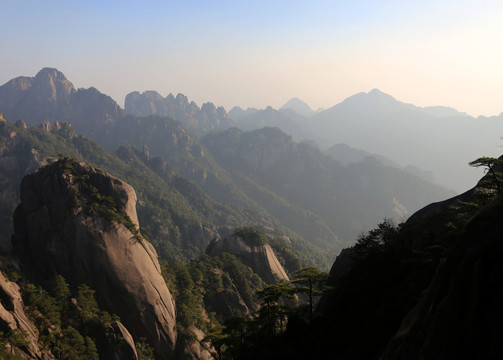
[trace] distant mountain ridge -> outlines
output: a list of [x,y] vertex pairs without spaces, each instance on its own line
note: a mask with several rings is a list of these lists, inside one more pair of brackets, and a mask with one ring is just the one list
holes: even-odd
[[[42,84],[45,80],[46,88],[39,94],[29,85],[12,90],[13,82],[25,83],[26,79],[13,81],[9,86],[0,86],[1,101],[14,118],[18,118],[17,112],[28,115],[30,123],[37,123],[36,113],[46,114],[45,109],[51,109],[50,115],[41,119],[52,118],[68,120],[78,133],[86,135],[112,152],[124,145],[142,149],[147,145],[149,156],[144,157],[134,151],[125,150],[120,152],[123,159],[156,172],[158,176],[170,178],[169,171],[163,172],[163,160],[181,176],[192,181],[211,199],[227,206],[236,207],[255,216],[262,214],[261,226],[268,226],[295,239],[298,234],[320,248],[329,248],[336,253],[347,241],[353,241],[356,234],[364,228],[371,227],[384,216],[402,216],[430,201],[451,195],[448,191],[421,182],[413,176],[405,175],[398,169],[389,170],[381,164],[368,161],[348,165],[346,169],[310,146],[300,143],[278,129],[257,130],[247,133],[231,128],[222,133],[215,132],[204,137],[202,142],[183,126],[181,122],[158,115],[140,116],[128,115],[109,97],[95,89],[75,90],[61,73],[54,69],[44,69],[34,78]],[[301,132],[303,124],[313,124],[313,120],[330,110],[315,115],[308,120],[291,109],[279,110],[269,108],[251,112],[250,117],[257,115],[255,127],[262,128],[270,123],[285,128],[288,124]],[[183,94],[169,99],[184,105],[179,107],[182,115],[197,120],[193,111],[203,111],[193,106]],[[372,93],[375,109],[396,102],[393,98],[376,90]],[[153,101],[144,103],[162,107],[165,99],[155,92],[144,94]],[[407,184],[408,192],[398,192],[386,186],[395,182]],[[204,242],[210,234],[203,231],[193,239]],[[345,103],[358,102],[366,95],[359,94]],[[380,175],[376,178],[361,175],[366,171]],[[282,178],[289,174],[283,184],[273,177]],[[359,212],[363,214],[358,221],[353,221]],[[243,117],[238,123],[247,124],[248,120]],[[29,106],[25,109],[20,106],[24,101]],[[429,195],[419,194],[419,187]],[[63,88],[62,95],[58,96],[58,88]],[[196,234],[191,231],[183,230],[184,234]],[[253,168],[262,173],[250,173]],[[298,137],[310,136],[302,133]],[[225,148],[230,154],[222,153]],[[16,98],[14,102],[6,100]],[[36,82],[33,78],[28,83]]]
[[66,121],[71,119],[75,129],[80,132],[85,127],[90,127],[100,120],[112,119],[121,116],[124,112],[113,99],[94,88],[76,90],[71,82],[66,78],[64,74],[53,68],[44,68],[33,77],[19,77],[12,80],[0,87],[0,108],[6,118],[14,121],[21,119],[28,125],[36,125],[46,121],[50,122],[57,121]]
[[[228,173],[217,163],[199,141],[178,122],[169,118],[156,116],[140,117],[125,114],[121,111],[110,111],[110,105],[115,109],[121,109],[110,98],[95,89],[91,92],[85,90],[82,95],[91,94],[96,95],[87,99],[85,96],[73,98],[68,112],[61,112],[54,108],[50,118],[68,119],[75,128],[113,153],[123,145],[131,145],[141,150],[147,144],[149,155],[144,157],[132,151],[122,149],[119,153],[123,160],[134,166],[133,173],[143,171],[149,174],[144,181],[145,185],[157,176],[163,177],[150,185],[147,193],[131,178],[127,177],[128,182],[132,182],[141,194],[145,195],[152,190],[158,193],[149,199],[154,202],[139,208],[139,212],[151,238],[161,256],[172,261],[190,258],[203,251],[210,239],[216,236],[214,225],[219,222],[224,235],[229,233],[233,226],[247,225],[265,229],[272,236],[287,236],[292,246],[301,246],[303,256],[324,269],[331,260],[331,256],[323,252],[282,224],[235,184]],[[59,153],[68,154],[102,167],[121,177],[125,168],[118,158],[113,159],[103,149],[87,139],[83,141],[73,130],[66,136],[52,138],[49,123],[43,123],[42,128],[27,128],[25,123],[16,124],[16,130],[6,121],[5,128],[5,138],[8,149],[12,146],[12,155],[6,150],[2,156],[12,156],[19,165],[15,172],[20,177],[25,174],[26,165],[31,157],[44,159],[47,155],[54,156]],[[39,123],[35,114],[47,104],[28,101],[32,115],[31,123]],[[11,209],[16,200],[16,184],[9,182],[8,192],[10,200],[4,205]],[[5,211],[4,243],[9,239],[9,214],[12,210]],[[167,162],[179,175],[171,177],[169,169],[163,168],[162,161]],[[187,194],[191,199],[189,204],[181,195],[178,190]],[[16,109],[13,105],[11,115],[16,118]],[[30,94],[17,94],[21,99]],[[74,141],[78,141],[78,149],[74,149]],[[11,144],[14,140],[20,140],[18,145]],[[171,186],[178,187],[172,191],[167,190]],[[44,141],[32,142],[38,137]],[[222,214],[220,206],[227,208]],[[20,148],[23,155],[18,159]],[[34,163],[32,172],[38,166]],[[12,163],[6,162],[0,165],[8,165]],[[158,173],[152,177],[152,172]]]
[[308,104],[296,97],[295,97],[287,101],[281,108],[280,106],[280,110],[291,109],[298,113],[298,114],[302,115],[306,117],[311,117],[316,112],[310,108]]
[[[298,207],[309,211],[318,224],[323,224],[339,236],[339,241],[345,243],[354,239],[361,230],[378,222],[384,217],[399,217],[404,216],[437,198],[441,198],[454,193],[423,180],[402,170],[388,167],[377,161],[372,159],[344,166],[319,150],[307,144],[295,142],[293,138],[277,128],[265,128],[248,132],[235,129],[230,129],[224,132],[206,135],[201,141],[213,155],[216,161],[224,167],[238,183],[252,182],[280,196],[289,204],[289,208]],[[323,248],[335,244],[333,240],[328,246],[324,237],[293,216],[286,217],[287,212],[269,203],[270,197],[262,198],[249,192],[249,196],[255,199],[285,224],[304,236],[310,237],[312,242]]]
[[503,123],[499,117],[488,118],[480,117],[476,119],[453,109],[442,107],[429,107],[423,108],[401,102],[389,95],[375,89],[369,92],[353,95],[342,102],[312,117],[309,123],[310,129],[316,136],[329,140],[333,143],[344,143],[356,148],[387,157],[402,165],[410,164],[422,169],[431,170],[439,183],[461,191],[469,187],[481,174],[467,165],[476,154],[496,156],[500,142],[499,138],[503,131]]
[[279,110],[274,109],[270,106],[261,110],[248,111],[248,114],[244,115],[237,121],[236,126],[237,127],[243,130],[255,130],[267,127],[277,127],[286,133],[292,135],[297,140],[301,140],[307,138],[311,138],[312,136],[306,128],[305,124],[307,118],[290,108]]
[[234,125],[234,123],[223,107],[216,107],[212,102],[206,102],[199,108],[193,101],[189,102],[187,96],[178,93],[176,97],[171,94],[164,98],[157,91],[146,91],[142,93],[136,91],[128,94],[125,99],[125,109],[126,113],[136,116],[143,116],[156,115],[164,117],[168,117],[178,121],[183,124],[185,128],[197,135],[201,135],[211,131],[224,130]]

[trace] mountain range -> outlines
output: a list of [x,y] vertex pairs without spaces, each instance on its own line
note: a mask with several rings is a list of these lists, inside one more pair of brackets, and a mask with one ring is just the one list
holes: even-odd
[[[95,141],[110,152],[116,152],[122,159],[163,179],[159,184],[172,181],[174,173],[204,195],[190,197],[190,187],[184,186],[177,191],[185,201],[174,200],[169,207],[158,205],[169,221],[161,226],[151,223],[158,215],[152,214],[151,221],[143,222],[151,232],[154,243],[171,244],[193,253],[203,252],[181,242],[181,238],[201,239],[206,246],[215,232],[224,235],[228,224],[254,225],[290,236],[298,249],[311,245],[311,251],[302,251],[303,256],[323,262],[328,266],[330,259],[348,243],[352,243],[360,231],[374,227],[383,217],[401,218],[432,201],[448,197],[453,193],[397,169],[390,170],[379,162],[365,162],[344,166],[311,146],[297,142],[279,129],[266,129],[245,133],[232,129],[219,133],[212,127],[211,133],[200,139],[182,126],[202,118],[202,124],[207,124],[207,109],[216,109],[211,103],[200,108],[182,95],[163,98],[154,92],[129,94],[128,108],[169,109],[176,119],[156,115],[138,116],[127,114],[109,97],[93,88],[75,90],[70,81],[58,70],[45,68],[33,78],[17,78],[0,87],[0,106],[7,119],[23,119],[29,126],[55,120],[70,123],[75,132]],[[94,155],[94,160],[81,151],[73,151],[79,158],[101,167],[102,159],[111,155]],[[256,214],[240,217],[233,215],[215,215],[230,206],[241,210],[241,214]],[[201,235],[193,236],[202,219],[213,226],[213,230],[198,230]],[[105,169],[115,175],[120,175],[109,162]],[[207,199],[202,208],[193,204],[196,199]],[[144,152],[126,150],[129,145]],[[126,180],[134,185],[137,181],[125,176]],[[182,205],[191,210],[174,210]],[[91,148],[100,149],[95,145],[86,145],[86,149]],[[225,111],[221,108],[220,113],[227,120]],[[147,106],[148,101],[154,101],[154,106]],[[169,224],[175,228],[162,230]],[[155,196],[144,194],[153,201]]]
[[[502,159],[483,159],[487,174],[473,188],[453,198],[454,192],[432,182],[432,173],[410,165],[417,161],[395,162],[395,157],[374,150],[403,144],[396,157],[424,149],[415,141],[394,137],[394,131],[412,130],[429,139],[430,148],[438,146],[429,129],[448,142],[446,125],[471,127],[474,120],[487,124],[498,124],[498,117],[478,120],[444,107],[421,108],[401,103],[377,90],[354,96],[328,110],[315,113],[297,98],[279,110],[233,109],[229,114],[209,102],[200,107],[181,94],[164,97],[153,91],[129,93],[125,110],[98,89],[78,89],[57,69],[44,68],[34,77],[18,77],[0,87],[0,220],[0,358],[67,359],[291,359],[322,358],[328,349],[337,358],[393,359],[412,358],[500,358],[503,354],[499,338],[501,271],[497,257],[500,251]],[[351,125],[374,131],[360,134],[368,146],[353,145],[358,131]],[[432,128],[411,125],[412,118]],[[442,125],[434,128],[432,118]]]
[[[261,109],[235,119],[236,125],[246,130],[255,129],[265,126],[277,126],[300,141],[306,140],[315,141],[322,149],[328,149],[336,144],[342,144],[389,159],[401,167],[413,166],[427,172],[431,172],[436,182],[460,192],[471,186],[482,174],[470,168],[467,163],[473,159],[473,154],[499,156],[500,137],[503,132],[503,114],[496,116],[475,118],[451,108],[440,106],[421,107],[401,102],[377,89],[365,93],[358,93],[327,109],[310,115],[305,106],[300,106],[294,116],[283,111],[290,106],[290,101],[278,110],[266,109],[268,114],[260,115]],[[231,118],[240,111],[234,109],[229,113]],[[293,100],[294,104],[300,102]],[[277,112],[273,117],[272,112]]]

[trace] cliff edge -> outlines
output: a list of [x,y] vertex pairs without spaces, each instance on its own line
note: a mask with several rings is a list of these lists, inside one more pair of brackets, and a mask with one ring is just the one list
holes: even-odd
[[21,202],[15,211],[14,224],[13,247],[19,254],[25,271],[34,279],[48,279],[57,274],[63,275],[72,287],[84,283],[96,290],[96,296],[100,305],[109,312],[117,314],[135,340],[144,337],[154,347],[157,359],[173,359],[176,340],[174,301],[163,279],[155,250],[152,245],[141,236],[136,213],[136,194],[131,186],[101,170],[65,157],[24,178],[21,184]]

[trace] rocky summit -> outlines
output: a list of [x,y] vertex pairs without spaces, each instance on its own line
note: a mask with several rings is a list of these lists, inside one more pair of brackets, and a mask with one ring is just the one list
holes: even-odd
[[84,283],[96,290],[97,299],[101,306],[120,317],[124,325],[136,340],[144,336],[153,347],[158,358],[173,359],[176,340],[174,301],[163,279],[155,250],[140,234],[136,211],[136,194],[132,187],[124,182],[88,165],[66,158],[59,160],[24,178],[21,185],[21,202],[15,211],[13,245],[21,257],[24,270],[34,278],[46,279],[57,274],[63,275],[72,286]]

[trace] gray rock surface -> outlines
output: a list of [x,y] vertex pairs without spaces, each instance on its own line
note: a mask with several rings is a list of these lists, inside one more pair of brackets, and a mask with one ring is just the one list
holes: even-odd
[[219,238],[214,239],[207,248],[206,253],[211,256],[216,256],[225,252],[237,256],[242,262],[248,266],[263,279],[266,283],[272,283],[283,280],[289,281],[288,276],[282,266],[279,262],[273,250],[269,244],[258,246],[250,246],[240,237],[236,235],[232,235],[223,239]]
[[41,350],[39,342],[39,335],[37,330],[33,324],[29,320],[27,315],[24,310],[24,306],[21,295],[19,286],[16,283],[6,280],[2,273],[0,273],[0,324],[2,329],[18,329],[25,332],[27,336],[28,346],[23,349],[30,358],[42,359],[42,354],[44,359],[53,359],[52,355],[46,352]]
[[146,91],[142,93],[136,91],[128,94],[125,100],[125,109],[126,113],[137,116],[145,116],[154,115],[168,117],[180,122],[185,127],[192,132],[199,135],[212,131],[226,129],[233,126],[233,122],[223,107],[217,107],[212,103],[209,102],[205,103],[199,108],[193,101],[189,102],[188,98],[182,94],[178,94],[176,97],[170,94],[165,98],[155,91]]
[[[62,274],[72,286],[84,283],[95,289],[100,306],[110,312],[117,314],[135,339],[144,337],[152,344],[159,359],[173,359],[176,339],[174,302],[161,274],[156,252],[151,244],[138,235],[138,222],[135,209],[136,195],[131,186],[99,169],[68,160],[61,160],[23,178],[21,186],[21,203],[14,214],[15,234],[13,238],[14,247],[22,253],[26,271],[35,277],[49,278],[55,274]],[[85,182],[89,186],[95,187],[100,195],[112,197],[121,220],[111,220],[83,208],[94,201],[85,190]],[[131,219],[136,231],[124,221],[126,215]]]

